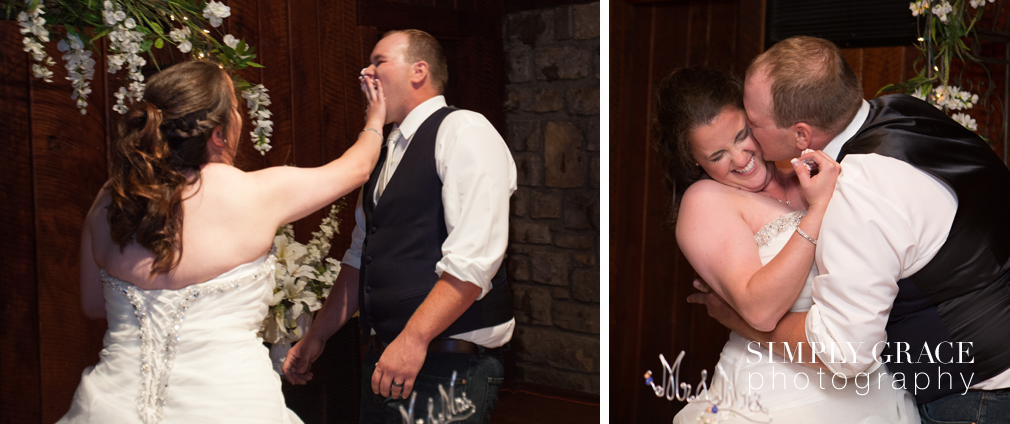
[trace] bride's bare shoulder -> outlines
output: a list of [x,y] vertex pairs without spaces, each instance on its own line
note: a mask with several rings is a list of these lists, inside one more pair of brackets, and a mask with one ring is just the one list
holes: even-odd
[[740,216],[739,190],[709,179],[704,179],[696,182],[687,189],[682,198],[678,209],[677,220],[677,228],[688,226],[702,225],[709,223]]
[[702,179],[692,184],[685,192],[681,200],[681,208],[698,204],[698,206],[710,206],[714,204],[720,205],[732,202],[736,199],[738,190],[710,179]]

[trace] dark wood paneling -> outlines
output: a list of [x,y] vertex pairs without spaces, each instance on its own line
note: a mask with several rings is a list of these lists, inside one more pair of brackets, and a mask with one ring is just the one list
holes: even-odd
[[685,65],[703,65],[730,70],[741,76],[750,60],[761,51],[762,26],[752,22],[763,11],[762,2],[745,0],[710,2],[697,0],[648,4],[611,3],[611,151],[611,273],[610,277],[611,295],[611,422],[668,422],[684,404],[659,398],[643,384],[642,375],[646,370],[660,371],[659,353],[673,359],[682,350],[687,351],[681,371],[685,381],[696,382],[702,369],[712,370],[729,332],[708,316],[706,309],[686,304],[686,297],[695,290],[690,285],[696,274],[677,247],[669,217],[671,194],[665,185],[652,143],[651,118],[654,87],[672,70]]
[[0,349],[0,407],[2,424],[41,422],[41,390],[39,353],[38,296],[36,273],[34,207],[32,151],[30,94],[29,87],[30,65],[21,45],[9,40],[20,40],[19,25],[13,21],[0,21],[0,38],[9,42],[0,43],[0,114],[3,118],[0,128],[0,145],[5,146],[5,153],[0,156],[0,168],[4,169],[4,182],[0,187],[0,241],[0,266],[3,270],[0,286]]
[[[252,46],[256,49],[253,53],[257,55],[254,61],[262,64],[263,56],[262,46],[260,42],[260,28],[259,5],[257,0],[229,0],[228,5],[232,8],[233,14],[223,22],[228,27],[228,32],[237,38],[245,40],[247,44]],[[243,126],[240,136],[239,152],[235,163],[237,167],[246,171],[261,169],[267,165],[266,158],[253,148],[250,133],[254,127],[254,123],[248,117],[248,111],[246,101],[237,93],[240,109],[243,114]],[[253,84],[263,83],[263,73],[260,68],[249,67],[237,72],[238,76]],[[272,150],[268,155],[277,156],[276,152]],[[271,90],[268,94],[274,94]],[[276,138],[276,134],[272,139]]]
[[[80,306],[79,276],[80,237],[85,217],[96,194],[107,179],[105,126],[100,116],[105,110],[105,101],[96,95],[87,115],[80,115],[70,98],[72,88],[65,68],[58,65],[51,68],[54,73],[53,84],[31,79],[33,177],[35,188],[35,229],[38,293],[41,374],[42,392],[42,418],[44,422],[54,422],[66,412],[83,369],[96,363],[106,325],[104,321],[85,320]],[[103,80],[95,78],[92,91],[99,93],[104,91]],[[46,51],[53,57],[63,57],[53,42]]]
[[291,60],[290,41],[290,25],[287,1],[259,0],[259,33],[261,44],[257,47],[259,63],[265,66],[262,70],[262,82],[269,91],[272,104],[269,109],[272,113],[273,128],[272,149],[265,157],[267,166],[291,165],[296,163],[295,141],[293,132],[292,99],[291,81],[293,64]]

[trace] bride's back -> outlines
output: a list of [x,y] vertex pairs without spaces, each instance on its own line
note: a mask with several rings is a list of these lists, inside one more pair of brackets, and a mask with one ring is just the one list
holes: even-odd
[[256,194],[255,180],[247,174],[228,165],[211,163],[203,167],[199,182],[186,188],[183,195],[182,207],[183,215],[180,248],[175,250],[175,255],[180,258],[176,267],[166,273],[151,273],[157,255],[135,242],[129,243],[122,249],[113,241],[109,227],[106,208],[112,201],[107,194],[99,198],[99,207],[89,223],[96,230],[91,241],[95,263],[110,275],[133,284],[145,290],[176,289],[203,282],[243,264],[253,261],[269,251],[277,227],[271,218],[259,213],[263,199]]

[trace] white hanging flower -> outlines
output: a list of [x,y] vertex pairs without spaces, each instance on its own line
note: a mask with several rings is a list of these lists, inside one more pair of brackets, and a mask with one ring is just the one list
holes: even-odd
[[114,95],[117,99],[116,105],[112,107],[117,113],[124,114],[128,111],[128,107],[126,106],[124,101],[128,93],[126,87],[120,87],[118,91]]
[[951,116],[951,118],[966,128],[972,131],[977,131],[977,124],[975,119],[964,113],[956,113]]
[[909,7],[911,11],[913,16],[919,16],[920,14],[925,15],[926,11],[929,7],[929,0],[917,0],[919,1],[912,2]]
[[43,79],[46,82],[52,82],[53,72],[41,64],[34,64],[32,68],[33,72],[33,75],[37,78]]
[[96,62],[92,57],[92,52],[84,49],[84,44],[76,35],[70,34],[66,39],[62,40],[57,44],[60,51],[66,52],[62,59],[66,61],[65,67],[68,71],[68,75],[67,79],[71,81],[74,89],[71,99],[76,101],[79,109],[82,115],[86,114],[87,103],[86,98],[91,92],[89,81],[93,79],[95,71],[94,66]]
[[210,1],[203,11],[203,16],[208,19],[211,25],[216,28],[222,24],[222,19],[230,16],[230,7],[226,6],[222,3],[215,1]]
[[235,38],[232,34],[228,34],[224,36],[223,41],[225,44],[233,49],[237,49],[238,43],[239,45],[240,40]]
[[933,8],[933,14],[937,16],[942,23],[947,23],[947,15],[953,11],[953,6],[949,2],[945,0],[941,0],[940,3]]
[[180,29],[175,29],[169,32],[169,38],[176,43],[179,50],[183,53],[189,53],[192,48],[192,44],[190,40],[191,34],[191,29],[187,26],[185,26]]
[[254,120],[255,128],[250,134],[254,142],[254,148],[263,155],[271,149],[269,137],[272,137],[272,128],[273,122],[268,119],[272,114],[265,108],[271,104],[267,90],[261,83],[250,87],[243,91],[242,97],[247,100],[247,106],[249,110],[249,117]]
[[[32,57],[37,63],[33,65],[32,69],[34,77],[42,79],[46,82],[52,82],[53,72],[47,68],[55,65],[55,61],[46,54],[42,43],[49,42],[49,32],[44,26],[46,22],[41,15],[45,14],[43,5],[40,3],[34,9],[21,11],[18,15],[19,26],[21,27],[19,31],[25,36],[22,41],[25,46],[24,51],[30,53]],[[31,1],[27,1],[26,4],[31,4]]]
[[[118,10],[111,15],[118,23],[108,35],[110,41],[109,72],[114,73],[125,66],[130,81],[125,97],[130,99],[131,103],[138,101],[143,98],[143,93],[145,88],[144,77],[140,70],[147,63],[145,59],[139,55],[140,51],[140,44],[145,40],[142,32],[132,30],[128,24],[132,22],[132,18],[128,18],[122,10]],[[119,99],[114,110],[124,114],[127,109],[123,100]],[[108,1],[104,4],[107,12],[111,11],[112,3]],[[119,4],[115,4],[116,8],[120,8]]]

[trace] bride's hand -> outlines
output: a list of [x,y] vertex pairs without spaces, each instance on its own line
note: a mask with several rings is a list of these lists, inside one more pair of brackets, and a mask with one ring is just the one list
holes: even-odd
[[[841,171],[840,165],[833,158],[821,151],[806,150],[800,157],[790,160],[798,178],[809,207],[819,204],[824,208],[832,196],[837,179]],[[810,171],[803,161],[808,159],[816,162],[818,171],[814,176],[810,176]]]
[[386,100],[381,81],[369,75],[364,75],[358,78],[361,82],[361,88],[366,95],[368,103],[366,111],[366,123],[370,126],[376,126],[380,128],[385,125],[386,113]]

